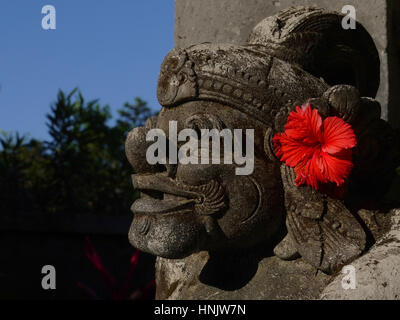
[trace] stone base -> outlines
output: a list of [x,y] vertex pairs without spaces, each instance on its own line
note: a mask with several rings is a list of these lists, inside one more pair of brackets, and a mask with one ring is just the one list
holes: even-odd
[[[252,265],[251,259],[235,265],[234,258],[224,266],[217,262],[210,262],[208,253],[202,252],[181,260],[171,260],[158,258],[156,264],[156,274],[157,288],[156,299],[164,299],[179,300],[183,299],[218,300],[267,300],[318,299],[323,289],[327,285],[331,278],[307,264],[300,259],[293,261],[284,261],[274,256],[262,259],[258,264]],[[245,263],[247,268],[242,267]],[[238,270],[236,275],[234,269]],[[227,281],[223,280],[230,277]]]
[[376,299],[387,300],[400,299],[400,209],[395,209],[392,215],[392,229],[381,238],[377,242],[366,254],[351,263],[355,270],[356,288],[345,290],[342,285],[344,274],[339,274],[333,277],[327,275],[315,269],[301,259],[290,261],[284,261],[274,256],[264,258],[259,261],[256,257],[250,255],[238,257],[229,256],[210,259],[208,252],[201,252],[190,256],[184,259],[174,260],[157,258],[156,267],[156,274],[157,288],[156,299],[163,299],[180,300],[184,299],[225,300],[276,300],[349,299]]

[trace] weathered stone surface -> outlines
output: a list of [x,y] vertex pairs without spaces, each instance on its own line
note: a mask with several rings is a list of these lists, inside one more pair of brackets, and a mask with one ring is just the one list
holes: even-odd
[[[180,260],[172,260],[157,258],[156,266],[157,284],[157,294],[156,299],[168,299],[172,300],[191,299],[218,300],[238,300],[242,299],[257,300],[305,300],[318,299],[322,290],[330,280],[330,276],[317,271],[301,259],[294,261],[285,261],[273,256],[264,258],[260,260],[251,255],[245,255],[238,257],[230,256],[219,257],[219,261],[207,264],[209,257],[208,252],[201,252]],[[215,283],[217,278],[220,283]],[[226,287],[228,283],[231,287]]]
[[[245,45],[205,43],[174,49],[164,59],[159,77],[157,96],[163,108],[157,117],[148,122],[144,128],[136,128],[128,135],[126,143],[127,158],[134,168],[133,185],[142,196],[131,205],[134,217],[129,233],[129,241],[136,247],[159,257],[156,272],[158,298],[183,299],[191,298],[220,299],[317,299],[332,275],[364,253],[387,229],[389,217],[382,212],[388,205],[381,202],[394,176],[394,170],[400,159],[397,136],[389,124],[380,118],[380,104],[367,95],[375,95],[378,88],[379,68],[378,52],[368,32],[359,23],[356,30],[344,31],[340,24],[343,14],[306,6],[286,9],[260,22],[252,31]],[[328,117],[340,117],[351,125],[357,138],[357,146],[351,153],[354,167],[341,191],[322,178],[312,186],[298,186],[294,180],[305,178],[278,160],[271,140],[274,135],[283,131],[289,115],[297,106],[309,104],[321,114],[318,123]],[[253,169],[248,175],[237,175],[236,170],[241,166],[237,161],[221,164],[196,162],[186,163],[168,161],[149,166],[146,154],[148,143],[146,135],[153,128],[161,129],[171,144],[166,158],[173,158],[177,130],[190,129],[198,135],[204,129],[253,130],[255,154],[251,154]],[[226,146],[223,155],[212,155],[228,159],[234,151]],[[326,175],[331,163],[313,177]],[[351,71],[340,69],[344,63]]]
[[367,30],[374,40],[379,52],[381,63],[380,87],[376,98],[382,105],[382,118],[389,121],[393,127],[400,127],[400,94],[398,88],[400,84],[400,49],[399,26],[397,22],[400,18],[400,2],[396,0],[340,0],[336,1],[326,0],[221,0],[175,0],[175,47],[186,47],[192,44],[204,42],[244,44],[255,25],[265,18],[293,5],[315,6],[341,12],[343,5],[352,5],[356,8],[357,19]]
[[367,299],[376,300],[389,300],[400,299],[400,209],[395,209],[392,214],[392,229],[382,237],[365,255],[350,264],[355,268],[356,284],[356,288],[344,290],[342,286],[342,280],[345,275],[340,275],[333,280],[324,290],[321,296],[322,299],[340,299],[363,300]]

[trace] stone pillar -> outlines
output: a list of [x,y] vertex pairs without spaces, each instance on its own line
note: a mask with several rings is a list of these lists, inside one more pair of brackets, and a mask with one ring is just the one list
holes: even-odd
[[200,0],[175,0],[175,47],[185,47],[195,43],[208,42],[243,44],[254,26],[263,19],[293,5],[302,5],[315,6],[341,12],[343,5],[353,5],[356,10],[356,18],[367,30],[374,40],[380,55],[381,63],[381,82],[377,97],[382,106],[382,118],[389,121],[393,127],[400,128],[400,25],[395,22],[400,20],[400,1],[396,0],[339,0],[335,1],[327,0]]

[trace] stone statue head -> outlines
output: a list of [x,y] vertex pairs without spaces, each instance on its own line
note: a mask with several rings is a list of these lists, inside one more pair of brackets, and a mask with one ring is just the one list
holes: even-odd
[[[164,258],[182,258],[201,250],[216,252],[250,250],[257,247],[273,246],[275,255],[283,259],[292,259],[299,256],[320,270],[332,272],[364,251],[373,237],[372,227],[359,216],[359,210],[368,206],[381,207],[379,200],[389,182],[398,155],[394,151],[395,137],[387,123],[380,119],[380,104],[374,100],[379,84],[379,57],[373,41],[361,25],[354,30],[343,30],[341,26],[342,15],[314,8],[291,8],[260,22],[254,29],[245,45],[216,44],[206,43],[182,49],[173,49],[166,57],[162,65],[158,85],[158,99],[162,107],[158,116],[148,120],[146,126],[133,129],[126,140],[126,154],[134,170],[133,185],[142,195],[132,205],[134,217],[129,233],[130,242],[139,249]],[[275,157],[271,139],[277,133],[283,131],[289,113],[297,106],[309,102],[325,117],[338,116],[351,124],[357,136],[358,143],[354,156],[354,168],[348,182],[344,200],[340,200],[306,186],[299,187],[294,184],[294,172]],[[200,133],[202,129],[231,129],[254,129],[254,169],[250,175],[237,175],[235,169],[243,165],[233,162],[229,164],[168,164],[149,165],[145,155],[152,142],[146,141],[148,131],[155,128],[164,130],[167,141],[172,140],[174,133],[170,131],[170,121],[176,121],[178,132],[188,128]],[[176,156],[168,152],[167,158]]]

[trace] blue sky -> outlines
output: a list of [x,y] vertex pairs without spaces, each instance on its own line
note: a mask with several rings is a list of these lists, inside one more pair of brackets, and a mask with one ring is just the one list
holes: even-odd
[[[125,101],[132,101],[135,96],[141,97],[155,110],[160,108],[156,98],[157,79],[161,63],[164,57],[173,46],[174,10],[173,0],[46,0],[0,0],[0,130],[8,132],[18,131],[40,139],[48,139],[45,114],[50,110],[50,104],[55,101],[58,89],[69,91],[78,86],[87,100],[99,98],[102,105],[109,104],[114,116]],[[41,8],[48,3],[56,8],[56,30],[43,30],[41,24],[42,17]]]

